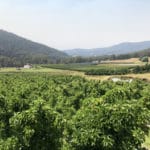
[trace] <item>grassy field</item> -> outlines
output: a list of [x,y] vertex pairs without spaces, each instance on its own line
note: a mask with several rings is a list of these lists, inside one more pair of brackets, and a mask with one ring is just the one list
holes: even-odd
[[100,64],[96,65],[88,64],[84,64],[80,63],[82,64],[56,64],[44,65],[41,67],[48,68],[58,69],[67,70],[71,70],[84,72],[92,69],[96,70],[97,69],[105,69],[107,67],[108,69],[123,68],[128,68],[136,65],[134,64],[124,64],[126,65],[120,64],[110,64],[112,63],[106,64]]
[[54,64],[42,65],[43,67],[48,68],[58,69],[69,70],[81,71],[85,71],[93,69],[101,69],[106,68],[106,67],[111,69],[114,68],[124,68],[122,67],[126,68],[138,65],[142,65],[146,64],[142,62],[137,58],[129,58],[131,59],[116,60],[106,61],[102,61],[100,64],[96,65],[88,63],[84,63],[68,64]]
[[24,72],[33,72],[37,73],[44,72],[55,74],[72,74],[73,72],[73,74],[76,72],[72,71],[58,69],[48,68],[39,67],[35,68],[27,69],[22,68],[18,69],[11,67],[13,68],[1,68],[0,71],[2,73],[6,73],[17,72],[15,73]]
[[134,65],[138,64],[142,65],[144,63],[140,61],[139,58],[131,58],[129,59],[124,59],[118,60],[104,61],[104,63],[118,64],[126,65],[130,64],[133,65],[136,64]]
[[[80,66],[79,67],[81,70],[80,71],[75,71],[73,70],[75,68],[71,68],[73,69],[72,70],[70,70],[64,69],[66,70],[62,69],[54,69],[54,67],[59,66],[63,66],[64,68],[64,65],[50,65],[53,66],[52,68],[48,67],[49,68],[39,67],[28,69],[21,68],[20,70],[19,70],[15,68],[2,68],[0,69],[0,73],[13,73],[26,72],[43,73],[41,72],[48,73],[54,75],[71,75],[80,76],[84,77],[88,79],[101,80],[108,80],[109,78],[116,77],[127,77],[131,78],[146,79],[150,81],[150,73],[136,74],[119,75],[114,75],[116,76],[112,75],[111,76],[105,75],[102,76],[98,75],[85,75],[84,72],[85,68],[86,69],[92,68],[92,65]],[[108,65],[104,64],[106,65],[102,64],[104,65],[99,66],[101,65],[93,65],[93,69],[94,68],[105,68],[107,67],[112,68],[121,67],[116,64],[110,64]],[[78,66],[79,65],[76,65],[76,69]],[[75,67],[75,65],[73,66]],[[82,72],[81,69],[82,70],[83,70]]]
[[111,77],[109,76],[89,76],[84,74],[84,72],[78,71],[65,70],[57,69],[49,68],[45,68],[37,67],[39,68],[24,69],[18,70],[15,68],[2,68],[0,69],[0,73],[18,73],[27,72],[31,73],[29,72],[34,73],[47,73],[53,75],[68,75],[79,76],[84,77],[88,79],[101,80],[107,80],[107,79]]
[[[100,69],[107,68],[107,69],[126,68],[134,67],[136,65],[143,65],[146,63],[142,63],[138,64],[139,62],[137,58],[131,58],[133,59],[128,59],[128,63],[129,62],[129,60],[135,63],[131,64],[126,64],[127,60],[124,60],[121,65],[121,63],[117,64],[101,64],[97,65],[85,64],[61,64],[51,65],[47,65],[46,68],[43,69],[48,71],[50,68],[51,72],[59,71],[63,73],[61,74],[69,74],[82,76],[87,78],[87,79],[104,80],[108,80],[110,78],[115,77],[113,76],[115,75],[101,75],[103,76],[97,75],[85,75],[84,72],[88,70],[94,69]],[[138,74],[134,74],[120,75],[115,76],[116,77],[127,77],[132,78],[145,79],[150,81],[150,73],[142,73]],[[118,61],[119,63],[119,60]]]

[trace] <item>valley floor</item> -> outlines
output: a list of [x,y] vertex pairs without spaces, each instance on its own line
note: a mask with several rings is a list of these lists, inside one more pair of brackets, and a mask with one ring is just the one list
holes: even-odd
[[84,72],[80,71],[65,70],[61,69],[45,68],[40,67],[38,68],[25,69],[23,68],[19,70],[15,68],[11,67],[13,68],[2,68],[0,69],[0,73],[20,73],[24,72],[39,73],[48,73],[54,75],[68,75],[79,76],[87,78],[85,79],[103,80],[101,81],[106,80],[107,80],[113,77],[127,77],[131,78],[144,79],[150,81],[150,73],[133,74],[121,75],[85,75]]

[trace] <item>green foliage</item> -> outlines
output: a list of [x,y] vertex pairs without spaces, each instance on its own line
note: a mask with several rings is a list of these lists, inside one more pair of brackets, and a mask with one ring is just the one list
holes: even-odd
[[144,141],[145,134],[148,132],[148,126],[150,120],[149,116],[150,106],[150,96],[149,91],[150,87],[149,83],[145,83],[141,81],[134,81],[131,83],[121,83],[123,82],[114,83],[110,81],[100,82],[101,81],[85,80],[84,78],[72,76],[51,76],[47,74],[21,73],[16,74],[12,73],[8,74],[1,74],[0,77],[0,150],[45,150],[49,149],[56,150],[69,150],[67,149],[76,150],[116,150],[141,149],[141,145]]
[[61,128],[60,123],[61,125],[61,119],[57,113],[50,108],[51,107],[47,105],[45,101],[41,100],[37,100],[32,102],[29,109],[24,111],[15,113],[13,117],[9,120],[11,129],[12,129],[12,134],[16,136],[19,141],[20,141],[22,149],[29,149],[27,148],[33,149],[37,149],[46,150],[48,146],[49,147],[52,147],[54,150],[58,148],[60,143],[59,144],[59,140],[61,136]]
[[118,71],[120,75],[121,74],[125,74],[129,72],[128,69],[134,68],[132,67],[127,66],[111,65],[107,64],[106,66],[106,64],[94,65],[90,63],[75,63],[73,64],[55,64],[41,65],[41,67],[48,68],[58,69],[67,70],[81,71],[86,73],[87,74],[91,72],[95,72],[96,74],[96,71],[98,75],[99,72],[103,72],[101,73],[102,75],[107,74],[113,74],[111,73],[116,74]]
[[149,118],[148,112],[144,110],[141,101],[137,102],[133,100],[134,101],[128,101],[128,100],[119,104],[120,103],[112,103],[110,104],[106,102],[97,100],[98,101],[93,101],[90,105],[82,108],[77,114],[74,119],[73,124],[74,128],[73,129],[73,135],[72,144],[75,149],[79,149],[83,150],[87,149],[92,150],[98,149],[107,150],[109,149],[114,150],[118,150],[135,149],[135,148],[139,149],[141,146],[141,144],[144,140],[144,133],[143,128],[146,128],[145,124],[147,123],[147,119]]
[[142,58],[141,56],[140,61],[145,62],[147,62],[148,64],[149,58],[146,56],[143,57]]
[[123,75],[129,73],[130,73],[130,69],[126,68],[118,68],[114,69],[104,68],[106,69],[102,68],[104,69],[97,69],[93,70],[95,69],[92,70],[92,69],[85,72],[86,75]]
[[150,65],[148,64],[147,64],[143,66],[137,66],[131,71],[134,73],[145,73],[150,72]]
[[93,69],[85,71],[85,74],[88,75],[123,75],[132,73],[136,74],[141,73],[145,73],[150,72],[150,65],[148,64],[147,64],[143,66],[139,66],[124,68],[114,68],[116,69],[109,68]]
[[[140,51],[127,54],[123,54],[116,56],[115,60],[116,59],[123,59],[136,58],[144,58],[145,56],[148,57],[150,56],[150,49],[148,48],[149,49],[145,49]],[[111,56],[110,55],[110,57],[111,57]]]
[[142,66],[136,65],[138,66],[122,66],[116,65],[116,66],[103,64],[99,65],[83,64],[51,64],[47,65],[41,65],[42,67],[49,68],[60,69],[64,70],[68,70],[81,71],[85,73],[87,75],[123,75],[133,73],[137,74],[139,73],[143,73],[150,72],[150,65],[148,64],[146,64]]

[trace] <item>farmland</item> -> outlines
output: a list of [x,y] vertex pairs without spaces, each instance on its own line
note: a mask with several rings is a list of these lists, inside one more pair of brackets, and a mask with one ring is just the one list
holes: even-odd
[[[1,131],[0,149],[6,146],[8,150],[27,149],[47,149],[50,145],[55,150],[59,149],[66,150],[91,149],[95,150],[95,146],[99,149],[119,149],[125,146],[124,150],[145,147],[150,148],[150,140],[148,133],[149,115],[150,111],[149,102],[150,102],[149,95],[150,84],[138,79],[145,79],[150,80],[150,73],[131,74],[121,75],[104,75],[100,76],[86,75],[85,72],[86,70],[106,68],[122,68],[135,67],[129,65],[121,66],[123,65],[113,64],[91,65],[67,64],[69,65],[50,65],[46,66],[38,65],[30,69],[16,68],[0,68],[0,86],[2,87],[0,91],[1,99],[1,113],[0,111],[1,120],[0,133]],[[114,77],[119,77],[135,78],[132,83],[124,82],[119,82],[115,83],[107,80]],[[125,139],[120,137],[121,135],[126,136]],[[99,120],[103,120],[99,124]],[[51,133],[51,137],[47,136]],[[118,135],[120,140],[118,142]],[[51,132],[52,129],[55,132]],[[43,140],[38,140],[42,138]]]
[[79,71],[83,72],[88,71],[92,69],[96,70],[101,69],[105,69],[107,67],[108,69],[112,69],[116,68],[120,69],[121,68],[126,68],[131,67],[135,65],[133,64],[130,66],[131,65],[126,65],[122,66],[118,64],[109,64],[111,63],[107,64],[101,64],[97,65],[82,63],[78,63],[80,64],[56,64],[46,65],[42,65],[42,67],[47,68],[59,69],[64,70],[68,70]]
[[[135,67],[135,65],[128,65],[126,64],[125,66],[120,64],[102,64],[98,65],[80,64],[52,64],[50,65],[42,65],[34,66],[34,67],[30,69],[26,69],[22,68],[18,69],[13,67],[9,68],[2,68],[0,69],[0,73],[37,73],[47,73],[51,75],[68,75],[79,76],[83,77],[87,79],[102,80],[108,80],[109,78],[116,77],[125,77],[143,79],[150,80],[150,73],[135,73],[137,74],[132,73],[123,75],[86,75],[85,72],[91,70],[91,69],[96,70],[104,70],[102,69],[109,70],[114,70],[119,69],[119,70],[123,68],[124,69],[131,68]],[[136,66],[139,66],[137,63]],[[140,65],[141,67],[141,64]],[[143,64],[142,65],[143,67]]]
[[131,83],[114,83],[111,81],[107,81],[103,82],[95,80],[87,80],[81,77],[67,75],[53,75],[45,73],[40,73],[38,74],[34,72],[26,73],[2,73],[0,76],[0,98],[1,102],[0,105],[1,109],[0,114],[1,119],[0,134],[1,138],[0,143],[0,149],[2,150],[7,148],[8,150],[27,149],[46,149],[50,147],[55,150],[60,149],[70,149],[74,150],[83,149],[114,149],[119,150],[123,147],[126,149],[140,149],[144,141],[145,135],[148,131],[149,117],[149,94],[150,84],[142,81],[136,80]]
[[149,27],[150,1],[130,0],[123,1],[115,0],[54,0],[34,1],[24,0],[6,0],[0,2],[0,87],[0,150],[150,150],[150,32]]

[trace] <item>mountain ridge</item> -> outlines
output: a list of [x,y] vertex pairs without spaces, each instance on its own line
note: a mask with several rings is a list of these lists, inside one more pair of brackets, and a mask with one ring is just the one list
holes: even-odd
[[[8,59],[11,63],[12,61],[12,66],[16,64],[18,64],[22,65],[26,63],[32,63],[34,64],[47,63],[59,61],[62,58],[68,57],[68,55],[63,52],[56,49],[40,43],[29,40],[26,38],[22,37],[10,32],[8,32],[4,30],[0,30],[0,61],[5,58],[5,60]],[[3,64],[2,67],[4,64],[3,62]]]
[[110,55],[114,55],[112,54],[116,55],[125,54],[135,52],[145,49],[150,48],[150,41],[143,41],[141,42],[124,42],[117,44],[107,47],[100,48],[84,49],[80,48],[67,50],[64,50],[64,52],[71,56],[77,56],[88,57],[97,56]]

